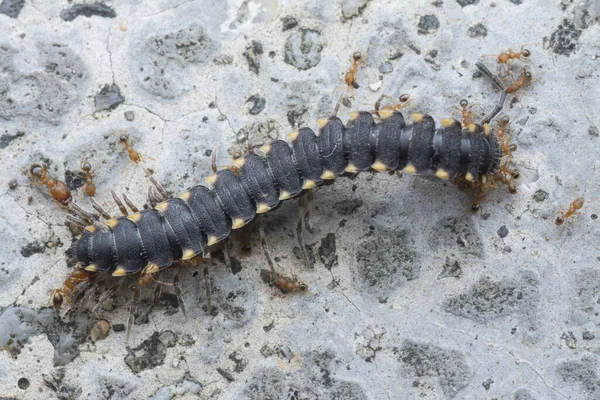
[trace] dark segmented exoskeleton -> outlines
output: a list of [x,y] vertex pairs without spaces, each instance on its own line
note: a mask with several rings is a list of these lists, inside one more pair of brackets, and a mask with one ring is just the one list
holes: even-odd
[[345,126],[338,117],[320,120],[318,136],[310,128],[301,128],[289,135],[291,146],[279,139],[261,148],[264,156],[249,154],[235,161],[238,173],[226,168],[206,179],[211,187],[197,186],[174,198],[161,202],[153,209],[140,211],[107,221],[108,231],[89,226],[68,253],[88,271],[110,272],[116,277],[140,272],[155,273],[170,266],[175,260],[187,260],[208,253],[208,248],[228,237],[233,229],[240,229],[260,215],[276,208],[285,200],[301,196],[308,190],[333,181],[336,177],[353,175],[363,171],[404,171],[417,174],[432,170],[438,178],[452,180],[461,177],[471,182],[483,180],[497,172],[502,156],[502,151],[496,138],[487,125],[472,124],[463,130],[459,121],[452,119],[442,120],[442,126],[436,129],[433,117],[415,113],[409,125],[399,111],[381,110],[378,123],[369,112],[354,112]]

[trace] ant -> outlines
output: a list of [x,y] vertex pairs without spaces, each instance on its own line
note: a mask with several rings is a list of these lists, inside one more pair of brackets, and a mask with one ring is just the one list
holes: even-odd
[[498,64],[506,64],[508,68],[513,62],[516,58],[522,61],[528,60],[531,55],[531,53],[528,49],[524,49],[525,45],[523,45],[519,52],[515,52],[510,49],[499,54],[496,60]]
[[83,161],[80,167],[84,174],[85,181],[85,185],[84,189],[88,197],[93,197],[96,193],[96,188],[93,182],[93,178],[95,177],[95,173],[92,170],[91,164],[87,161]]
[[48,177],[48,172],[45,166],[38,164],[32,164],[29,169],[29,175],[32,180],[47,187],[48,191],[52,198],[62,206],[68,206],[72,200],[71,192],[66,184],[62,181],[51,178]]
[[280,289],[284,294],[291,293],[304,292],[308,291],[309,286],[295,278],[290,278],[286,276],[282,275],[278,273],[273,270],[266,270],[264,269],[260,271],[261,279],[266,283],[273,285]]
[[520,74],[519,79],[515,80],[511,85],[506,88],[506,93],[510,94],[514,93],[522,87],[528,86],[531,83],[532,79],[532,74],[524,68],[523,67]]
[[129,135],[125,134],[121,134],[119,137],[119,141],[124,145],[124,149],[126,150],[131,161],[136,164],[140,163],[142,161],[142,157],[141,153],[135,150],[132,146],[129,140]]
[[578,214],[580,209],[584,206],[584,199],[579,195],[575,200],[571,202],[568,210],[561,209],[558,216],[555,221],[556,226],[560,226],[564,224],[567,220],[569,218],[574,215]]
[[473,124],[474,113],[472,111],[472,106],[468,107],[469,103],[466,99],[462,99],[460,103],[461,108],[459,109],[461,113],[461,123],[463,127],[464,128],[469,126]]
[[507,156],[512,159],[512,152],[517,150],[516,144],[510,144],[510,136],[505,135],[507,127],[510,122],[510,118],[508,116],[504,116],[499,120],[498,125],[499,123],[499,128],[496,132],[496,136],[500,145],[501,150],[503,155]]
[[351,60],[350,58],[351,65],[350,69],[346,72],[344,78],[344,82],[348,87],[352,87],[353,89],[357,89],[361,86],[357,82],[356,78],[357,72],[358,67],[364,62],[364,58],[361,52],[358,51],[353,53]]
[[50,298],[55,309],[59,310],[61,307],[65,298],[66,298],[68,303],[72,302],[75,295],[82,293],[85,285],[91,282],[94,273],[86,270],[82,268],[78,268],[65,280],[62,289],[54,289],[51,293]]
[[410,94],[404,94],[400,95],[399,99],[399,103],[382,107],[381,106],[381,102],[385,99],[392,99],[392,97],[386,94],[382,94],[378,99],[375,104],[375,114],[381,119],[380,110],[399,110],[405,108],[410,102]]

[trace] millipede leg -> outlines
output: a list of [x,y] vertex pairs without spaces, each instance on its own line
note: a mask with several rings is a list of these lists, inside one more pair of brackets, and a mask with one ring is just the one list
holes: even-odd
[[213,173],[217,173],[218,171],[217,163],[216,158],[217,148],[213,149],[211,156],[211,169]]
[[70,209],[76,213],[79,217],[89,225],[93,225],[97,220],[97,215],[91,214],[82,209],[80,206],[73,202],[70,205]]
[[135,213],[139,212],[139,210],[131,201],[126,195],[124,192],[122,195],[125,202],[130,209]]
[[135,285],[134,295],[131,303],[129,308],[129,312],[127,324],[126,341],[126,345],[128,345],[131,331],[135,318],[135,313],[136,313],[140,298],[141,288],[139,284]]
[[156,188],[161,197],[161,201],[167,201],[169,197],[162,185],[154,178],[145,166],[141,163],[139,163],[139,164],[143,171],[145,175]]
[[259,216],[257,216],[256,221],[258,227],[260,238],[261,247],[264,253],[272,273],[275,273],[275,265],[269,251],[266,239],[266,236],[262,222]]
[[305,228],[309,233],[314,234],[314,229],[311,227],[310,222],[310,217],[312,209],[312,205],[314,197],[314,194],[312,190],[310,190],[305,194],[306,201],[305,205],[306,209],[304,217],[304,222]]
[[176,295],[178,300],[179,306],[183,314],[185,319],[187,320],[187,315],[185,307],[183,300],[182,293],[179,280],[178,274],[176,274],[173,279],[173,284],[175,292]]
[[114,200],[123,216],[128,216],[129,213],[116,193],[112,190],[111,189],[111,194]]
[[222,242],[222,249],[226,268],[228,272],[232,272],[232,264],[229,251],[229,240],[227,239]]
[[85,228],[88,224],[84,221],[78,217],[68,214],[66,217],[68,221],[72,223],[81,228]]
[[103,218],[107,220],[111,219],[110,215],[104,210],[102,206],[95,201],[93,197],[89,197],[89,200],[92,206]]
[[309,268],[314,268],[310,261],[304,242],[303,233],[303,225],[305,214],[305,208],[301,198],[298,203],[299,204],[298,211],[298,218],[297,223],[296,234],[301,253],[304,259],[305,263]]
[[150,186],[149,188],[148,186],[148,191],[147,198],[148,204],[151,208],[155,208],[156,206],[160,201],[157,197],[154,187]]
[[[208,265],[205,265],[203,269],[204,282],[206,298],[207,310],[207,312],[210,316],[212,312],[212,306],[211,291],[210,284],[211,286],[210,276],[209,272]],[[212,264],[212,259],[210,260],[211,264]]]
[[488,123],[497,116],[497,115],[502,109],[506,100],[507,94],[507,90],[505,85],[500,77],[492,73],[482,62],[478,61],[476,64],[477,68],[497,86],[501,91],[500,100],[494,108],[481,122],[482,125]]

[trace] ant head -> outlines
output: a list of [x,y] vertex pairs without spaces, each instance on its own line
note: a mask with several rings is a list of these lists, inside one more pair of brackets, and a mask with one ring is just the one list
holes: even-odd
[[352,57],[355,62],[357,62],[361,60],[362,58],[362,53],[359,51],[357,51],[353,53]]
[[128,135],[126,134],[121,134],[119,137],[119,141],[122,143],[127,143],[129,139]]
[[460,106],[463,108],[466,108],[468,105],[469,104],[467,100],[466,99],[462,99],[460,102]]
[[510,123],[510,119],[509,116],[505,115],[500,120],[500,125],[503,126],[504,126]]
[[561,226],[565,221],[563,217],[562,216],[558,216],[555,221],[556,226]]
[[59,310],[61,307],[63,303],[63,296],[60,290],[56,290],[52,297],[53,305],[56,310]]
[[46,168],[40,164],[32,164],[29,168],[28,172],[31,178],[37,181],[41,181],[45,178],[47,171],[46,173]]
[[399,98],[400,103],[405,103],[409,101],[410,99],[410,95],[405,93],[406,94],[402,94]]
[[300,291],[304,292],[308,291],[309,288],[307,284],[300,282],[299,284],[298,282],[298,287]]
[[531,56],[531,52],[527,49],[523,49],[521,52],[522,56],[525,57],[529,57]]
[[474,213],[479,212],[481,208],[480,204],[476,203],[471,206],[471,211]]
[[86,161],[83,161],[80,166],[83,171],[86,172],[90,172],[92,167],[90,163]]

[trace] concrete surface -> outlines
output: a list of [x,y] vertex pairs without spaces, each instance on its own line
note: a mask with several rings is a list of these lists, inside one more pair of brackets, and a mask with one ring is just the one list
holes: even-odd
[[[0,329],[0,397],[12,399],[81,398],[114,399],[240,399],[600,399],[600,221],[599,137],[600,117],[600,3],[596,0],[497,0],[391,1],[377,0],[235,1],[127,0],[88,5],[46,0],[2,0],[0,7]],[[60,287],[69,273],[64,252],[72,240],[63,213],[42,188],[30,183],[24,171],[32,162],[47,162],[51,174],[76,186],[80,161],[87,158],[96,170],[97,199],[116,214],[109,192],[112,188],[143,205],[147,184],[139,169],[129,164],[116,135],[126,130],[158,179],[174,195],[202,181],[210,172],[210,150],[217,149],[220,166],[229,163],[232,151],[284,136],[296,126],[315,126],[316,119],[331,114],[350,55],[358,49],[367,55],[350,108],[342,106],[341,117],[356,109],[370,110],[381,93],[412,96],[406,113],[422,111],[439,119],[458,115],[459,100],[468,98],[478,115],[486,114],[499,96],[488,80],[475,76],[474,63],[480,58],[496,70],[494,54],[526,44],[531,51],[531,62],[513,64],[516,74],[524,64],[534,75],[534,84],[509,98],[512,136],[518,146],[513,163],[522,174],[514,197],[499,188],[488,196],[481,214],[470,213],[471,195],[453,185],[432,178],[365,174],[316,191],[313,217],[314,235],[306,235],[317,261],[314,269],[305,268],[294,249],[296,205],[290,202],[264,218],[270,247],[285,273],[295,273],[311,287],[307,294],[287,296],[259,281],[259,270],[266,265],[255,234],[249,256],[234,239],[232,253],[242,271],[228,272],[220,260],[211,268],[214,314],[207,316],[201,272],[180,271],[188,317],[185,321],[169,286],[153,304],[153,287],[145,289],[129,349],[125,344],[126,309],[131,299],[130,281],[95,315],[87,308],[58,315],[47,307],[51,290]],[[554,226],[555,213],[579,194],[589,200],[564,229]],[[75,200],[90,209],[80,189]],[[170,282],[174,271],[166,271],[159,279]]]

